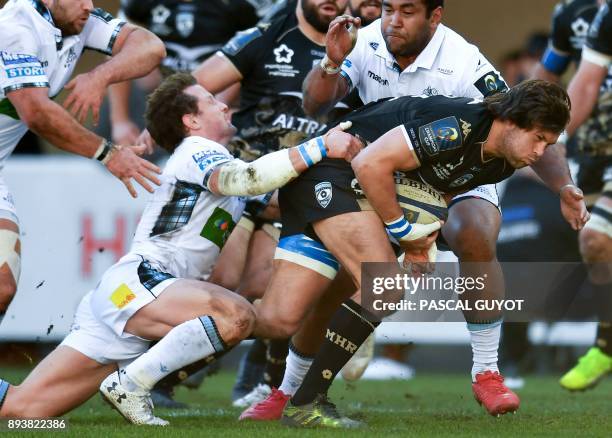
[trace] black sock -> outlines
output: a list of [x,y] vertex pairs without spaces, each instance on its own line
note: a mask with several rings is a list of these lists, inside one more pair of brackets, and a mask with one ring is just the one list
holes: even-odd
[[375,321],[366,310],[351,300],[347,300],[339,309],[333,317],[326,331],[325,339],[315,358],[300,387],[292,399],[292,404],[297,406],[312,403],[318,394],[326,394],[334,379],[337,374],[374,330],[379,323]]
[[266,355],[268,346],[266,342],[259,338],[256,338],[251,345],[246,355],[247,362],[258,364],[264,364],[266,361]]
[[596,340],[596,346],[604,353],[609,356],[612,356],[612,322],[603,322],[603,321],[598,324]]
[[280,340],[270,340],[267,352],[266,363],[263,376],[263,382],[272,387],[278,388],[282,382],[286,365],[286,358],[288,354],[289,343],[289,339],[284,339]]
[[233,347],[229,347],[222,351],[206,357],[171,373],[158,382],[157,382],[153,389],[159,389],[166,392],[172,392],[173,388],[185,380],[191,375],[203,369],[223,356],[233,349]]

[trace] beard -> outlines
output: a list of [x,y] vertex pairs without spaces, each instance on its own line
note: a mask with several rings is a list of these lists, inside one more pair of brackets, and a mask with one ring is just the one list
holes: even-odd
[[370,4],[376,3],[379,8],[381,8],[380,2],[374,2],[365,0],[360,3],[356,9],[353,9],[352,5],[349,2],[349,9],[353,17],[359,17],[361,20],[361,26],[364,27],[370,24],[380,17],[380,13],[377,15],[373,15],[368,17],[361,15],[361,9]]
[[[318,12],[318,6],[314,4],[309,0],[302,0],[302,8],[304,17],[307,22],[320,33],[327,33],[329,26],[331,22],[335,17],[320,16]],[[333,5],[337,10],[338,17],[343,11],[338,10],[337,4],[333,1],[329,1],[323,4]]]
[[395,56],[401,56],[405,57],[418,56],[428,44],[432,36],[427,27],[421,31],[416,33],[416,37],[413,41],[408,41],[401,45],[393,47],[389,42],[385,31],[383,29],[383,35],[388,51]]

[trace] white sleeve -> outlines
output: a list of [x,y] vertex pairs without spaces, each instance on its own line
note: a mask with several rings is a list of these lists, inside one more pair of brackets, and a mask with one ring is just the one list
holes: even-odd
[[24,26],[16,26],[10,29],[3,29],[0,33],[0,89],[5,95],[9,92],[23,88],[32,87],[49,87],[49,80],[39,58],[40,47],[32,31]]
[[103,53],[107,55],[112,55],[113,47],[122,27],[127,23],[123,20],[115,18],[109,13],[99,8],[95,8],[90,14],[89,18],[83,31],[85,40],[85,48],[95,50]]
[[366,38],[362,36],[361,29],[358,34],[358,38],[355,46],[343,62],[340,73],[347,81],[350,90],[352,90],[359,85],[359,79],[363,64],[364,48]]
[[467,97],[480,99],[494,93],[508,90],[508,86],[502,76],[482,54],[477,51],[465,63],[466,69],[462,79],[463,93],[455,95],[458,97]]
[[181,169],[179,173],[186,173],[183,175],[178,175],[180,179],[194,182],[201,185],[205,188],[207,188],[208,181],[213,172],[219,165],[227,163],[235,159],[225,147],[213,142],[208,142],[202,147],[191,151],[188,165]]

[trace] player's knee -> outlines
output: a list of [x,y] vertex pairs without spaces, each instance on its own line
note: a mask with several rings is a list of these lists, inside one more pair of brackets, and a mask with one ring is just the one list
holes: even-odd
[[443,234],[449,245],[453,251],[461,261],[490,261],[496,259],[496,243],[499,230],[499,217],[492,217],[492,215],[474,212],[469,214],[464,214],[454,215],[450,217],[448,222],[444,225]]
[[253,306],[245,300],[235,300],[235,301],[227,305],[225,310],[226,310],[223,320],[225,321],[223,328],[220,328],[221,335],[223,339],[228,345],[232,345],[236,344],[251,334],[254,328],[256,316]]
[[275,333],[277,338],[288,338],[294,335],[300,327],[301,323],[301,319],[288,314],[284,313],[278,309],[264,309],[260,308],[257,317],[257,324],[264,326]]
[[593,263],[594,262],[606,261],[605,256],[611,251],[612,239],[605,234],[596,230],[587,227],[582,230],[579,235],[580,251],[585,262]]

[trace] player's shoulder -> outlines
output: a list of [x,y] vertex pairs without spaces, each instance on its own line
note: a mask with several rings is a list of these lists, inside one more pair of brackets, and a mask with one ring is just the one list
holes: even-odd
[[562,0],[556,4],[553,10],[553,21],[561,23],[570,23],[575,17],[588,10],[597,7],[597,0]]
[[32,8],[28,8],[20,2],[7,3],[0,11],[0,47],[7,48],[16,47],[20,49],[27,48],[33,44],[37,44],[41,37],[39,36],[44,32],[40,22],[38,22],[33,14],[38,13]]
[[359,29],[358,34],[357,41],[354,48],[349,57],[358,53],[367,56],[372,56],[382,44],[384,48],[385,42],[381,32],[381,27],[380,18],[369,24],[369,25]]
[[266,46],[272,43],[280,37],[297,27],[297,20],[294,13],[272,17],[271,21],[261,21],[255,26],[245,30],[237,32],[234,37],[229,40],[223,47],[222,50],[226,55],[235,56],[247,47],[254,45]]
[[467,57],[476,57],[481,55],[480,49],[475,45],[469,42],[461,35],[449,27],[442,24],[439,25],[439,31],[442,32],[443,41],[441,47],[442,58],[460,59],[464,59]]

